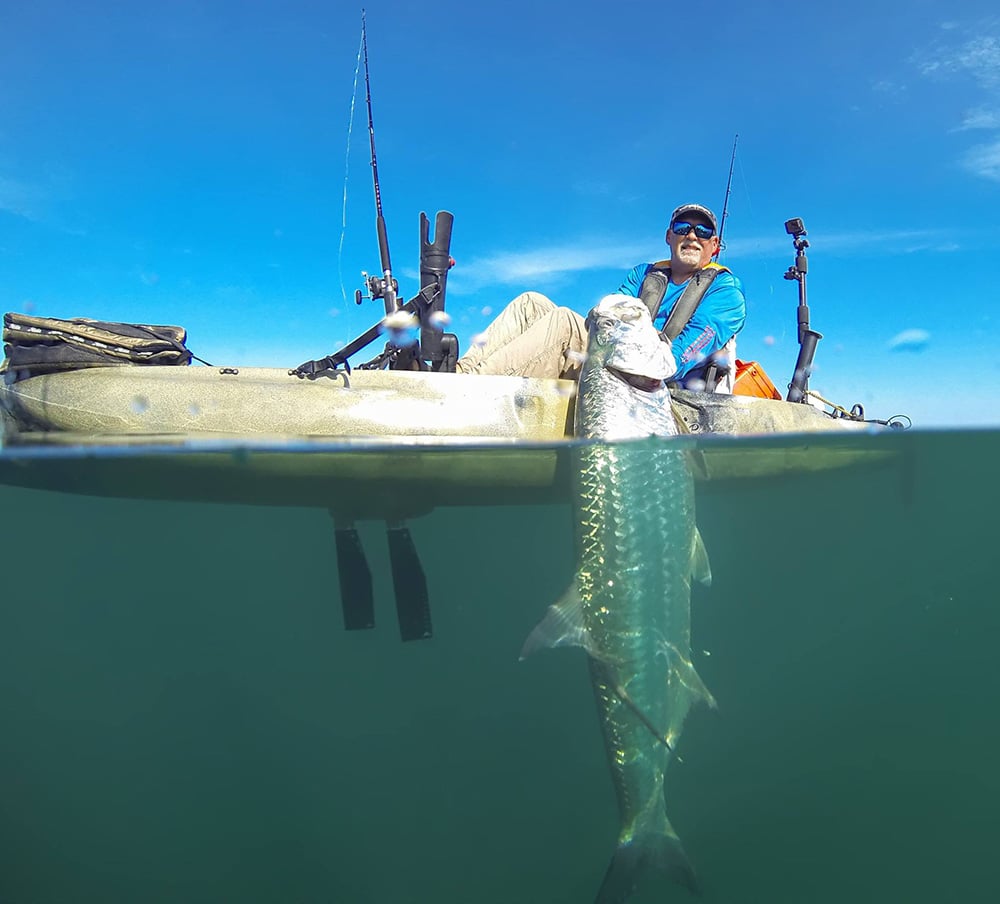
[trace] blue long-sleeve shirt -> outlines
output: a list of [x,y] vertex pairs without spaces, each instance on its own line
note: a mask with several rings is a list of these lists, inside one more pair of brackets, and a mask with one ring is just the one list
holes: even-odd
[[[724,347],[727,342],[743,328],[746,316],[746,303],[741,281],[728,270],[719,271],[686,326],[671,343],[677,369],[673,379],[681,383],[706,363],[707,358]],[[651,268],[669,266],[669,262],[640,263],[630,271],[617,291],[621,294],[637,297],[644,278]],[[688,282],[678,285],[668,282],[664,297],[653,320],[657,329],[662,330],[670,313]]]

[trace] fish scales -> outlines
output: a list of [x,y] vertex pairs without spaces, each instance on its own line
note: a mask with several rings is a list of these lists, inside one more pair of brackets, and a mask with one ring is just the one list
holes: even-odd
[[[622,819],[620,843],[630,843],[645,832],[676,837],[666,818],[663,781],[670,757],[694,697],[676,667],[678,655],[690,661],[689,556],[693,543],[693,486],[683,452],[643,442],[580,449],[578,542],[580,565],[578,583],[584,627],[592,645],[590,671]],[[684,550],[682,567],[670,550]],[[628,699],[649,721],[639,719]]]
[[590,672],[620,813],[618,846],[597,896],[597,904],[620,904],[632,894],[644,870],[659,868],[694,890],[695,875],[665,812],[664,778],[691,704],[699,698],[715,705],[690,661],[690,587],[693,558],[701,549],[695,526],[693,481],[685,452],[665,438],[677,433],[665,380],[675,369],[668,345],[660,340],[644,304],[633,298],[609,295],[591,312],[587,360],[582,371],[576,414],[577,433],[587,440],[575,450],[577,573],[574,586],[527,639],[524,654],[542,646],[580,645],[588,651]]

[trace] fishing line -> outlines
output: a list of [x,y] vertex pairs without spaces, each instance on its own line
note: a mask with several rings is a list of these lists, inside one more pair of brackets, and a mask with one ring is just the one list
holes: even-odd
[[[752,227],[755,222],[752,200],[750,194],[749,186],[741,156],[737,161],[739,169],[740,178],[742,183],[746,200],[748,211],[748,220]],[[761,249],[760,241],[758,239],[753,246],[754,255],[765,273],[769,272],[767,265],[767,259]],[[774,283],[769,277],[767,281],[770,296],[774,297]]]
[[342,218],[342,226],[338,254],[338,272],[344,305],[347,306],[347,297],[342,270],[343,250],[346,231],[346,219],[350,150],[359,77],[361,63],[364,34],[362,29],[362,37],[359,44],[350,109],[345,156],[345,173],[343,191]]

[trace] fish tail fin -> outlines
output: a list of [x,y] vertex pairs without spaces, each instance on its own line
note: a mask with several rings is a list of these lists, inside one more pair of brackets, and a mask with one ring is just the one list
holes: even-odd
[[700,894],[697,879],[692,866],[678,838],[668,823],[666,831],[651,832],[620,842],[609,865],[594,904],[622,904],[632,895],[644,874],[653,871],[661,872],[696,895]]

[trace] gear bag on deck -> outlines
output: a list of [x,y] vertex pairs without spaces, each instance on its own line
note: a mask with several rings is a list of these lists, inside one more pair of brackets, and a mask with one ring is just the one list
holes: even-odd
[[121,365],[189,365],[193,354],[185,347],[186,329],[174,326],[135,324],[99,321],[85,318],[63,319],[37,317],[16,313],[5,313],[4,318],[3,337],[5,358],[0,371],[13,373],[15,380],[43,374],[91,367]]

